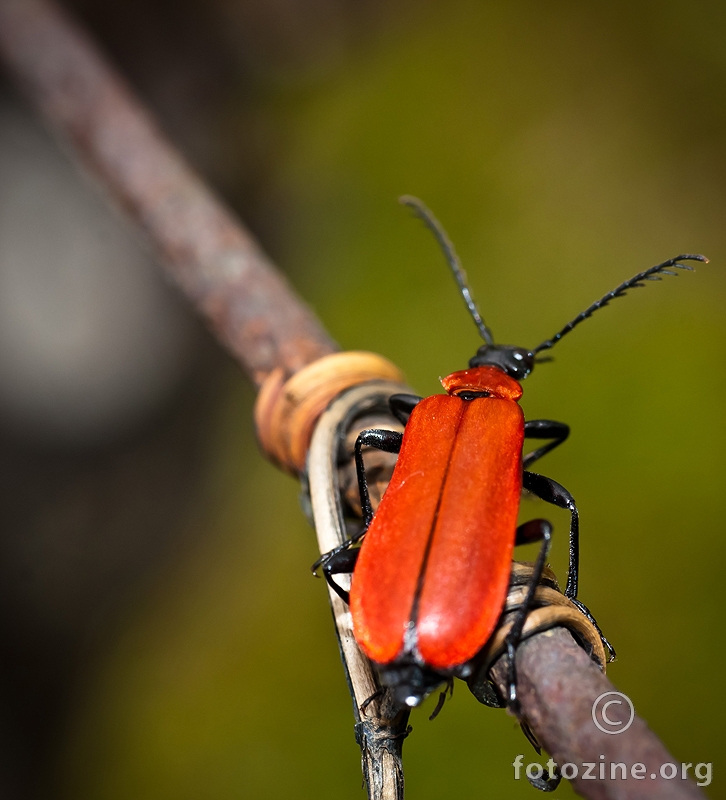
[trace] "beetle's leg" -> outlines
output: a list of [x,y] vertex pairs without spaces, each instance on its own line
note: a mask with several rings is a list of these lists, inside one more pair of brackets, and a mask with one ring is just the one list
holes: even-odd
[[563,486],[551,479],[535,473],[524,471],[523,476],[523,487],[546,502],[571,511],[571,519],[569,541],[569,565],[566,586],[564,593],[595,626],[600,634],[604,645],[609,652],[609,661],[615,660],[616,652],[611,644],[603,634],[591,613],[584,604],[577,600],[579,577],[579,514],[573,497]]
[[372,694],[366,699],[363,702],[359,707],[359,709],[361,716],[366,716],[367,709],[372,702],[377,699],[384,695],[386,690],[383,688],[379,688]]
[[366,534],[366,529],[364,528],[331,550],[323,554],[315,561],[311,567],[311,572],[317,577],[317,571],[321,566],[326,564],[340,554],[348,550],[351,546],[359,541]]
[[[552,773],[545,769],[542,778],[531,778],[527,776],[528,780],[533,787],[545,792],[551,792],[558,788],[562,777],[556,765]],[[525,719],[520,719],[520,727],[523,733],[538,754],[541,755],[541,747],[534,733]]]
[[[541,541],[546,538],[547,530],[551,536],[552,525],[549,521],[542,519],[536,519],[520,525],[515,532],[515,546],[530,544]],[[539,582],[541,575],[536,581]]]
[[389,406],[393,415],[405,426],[411,413],[415,407],[423,398],[412,394],[398,393],[400,394],[394,394],[389,397]]
[[547,520],[537,519],[521,525],[517,530],[515,543],[520,544],[542,540],[542,545],[532,573],[524,600],[517,611],[511,628],[505,640],[508,658],[508,671],[507,704],[515,713],[519,711],[519,706],[516,690],[516,664],[515,659],[516,649],[520,642],[523,628],[545,565],[551,542],[552,526]]
[[364,527],[355,534],[331,550],[319,557],[311,567],[311,571],[315,574],[319,568],[357,542],[365,535],[373,514],[365,474],[365,467],[362,456],[362,448],[366,446],[373,447],[388,452],[399,453],[402,439],[402,433],[380,429],[369,429],[361,432],[356,441],[354,449],[356,468],[364,520]]
[[433,721],[439,714],[443,707],[446,700],[447,691],[451,699],[453,697],[454,689],[454,681],[452,677],[449,677],[446,682],[444,689],[440,694],[436,705],[433,711],[429,717],[429,721]]
[[[542,543],[528,586],[524,601],[518,609],[512,626],[505,640],[508,657],[508,707],[518,714],[519,704],[516,692],[516,649],[521,640],[522,632],[539,584],[551,545],[552,526],[547,520],[537,519],[524,524],[517,529],[515,543],[520,544],[532,543],[541,539]],[[536,788],[545,792],[553,792],[561,782],[561,776],[556,769],[551,774],[546,771],[540,778],[534,779],[528,777],[529,782]],[[522,730],[537,752],[540,752],[539,744],[524,720]]]
[[530,465],[562,443],[568,438],[570,431],[569,426],[564,423],[548,420],[532,420],[525,422],[524,429],[525,437],[535,439],[551,439],[555,440],[531,452],[524,456],[523,461],[523,466],[526,470]]
[[578,609],[593,625],[597,631],[601,639],[604,646],[608,652],[608,661],[611,662],[615,660],[617,656],[616,650],[603,633],[598,623],[590,611],[582,602],[575,598],[570,598],[571,601]]
[[523,476],[523,487],[539,498],[558,507],[569,510],[571,514],[569,541],[569,563],[566,587],[564,593],[567,598],[573,600],[577,597],[578,589],[579,567],[579,514],[573,497],[566,489],[554,480],[532,472],[524,471]]
[[361,432],[356,440],[354,451],[357,475],[360,493],[364,524],[364,532],[369,527],[373,514],[365,473],[365,467],[362,455],[362,447],[373,447],[385,452],[396,453],[400,452],[403,435],[399,432],[382,429],[369,429]]
[[361,549],[349,549],[338,552],[326,559],[323,565],[323,574],[329,586],[347,603],[349,602],[349,592],[341,587],[333,578],[333,575],[340,574],[349,574],[353,572]]

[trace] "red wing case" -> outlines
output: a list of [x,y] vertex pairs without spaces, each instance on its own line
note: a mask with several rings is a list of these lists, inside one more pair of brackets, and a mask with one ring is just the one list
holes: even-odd
[[390,663],[401,653],[408,624],[415,621],[420,656],[433,667],[448,668],[464,662],[475,655],[491,635],[501,611],[508,583],[521,488],[521,450],[523,438],[523,414],[512,399],[484,398],[468,401],[443,394],[423,399],[413,411],[405,430],[401,452],[390,484],[368,530],[353,577],[350,600],[356,639],[367,656],[380,663]]
[[437,668],[446,668],[466,662],[480,650],[494,631],[504,603],[509,582],[522,482],[521,452],[524,435],[524,421],[520,407],[512,400],[489,398],[467,402],[454,445],[437,515],[418,604],[416,625],[419,651],[426,663]]
[[464,401],[444,395],[436,395],[424,399],[414,409],[406,426],[401,450],[391,480],[366,534],[353,576],[350,597],[350,605],[356,639],[366,655],[376,662],[387,663],[394,660],[403,648],[404,633],[409,622],[452,450],[462,415]]

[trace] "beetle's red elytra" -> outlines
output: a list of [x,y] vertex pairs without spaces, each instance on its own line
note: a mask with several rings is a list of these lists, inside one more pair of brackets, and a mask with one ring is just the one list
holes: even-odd
[[[392,662],[404,648],[404,637],[409,630],[415,640],[407,643],[434,669],[450,669],[473,658],[493,633],[506,596],[522,482],[521,456],[525,421],[517,401],[522,394],[521,385],[494,367],[480,367],[454,373],[441,381],[449,394],[431,396],[419,402],[412,412],[392,479],[369,527],[355,569],[349,597],[356,639],[366,656],[379,663]],[[469,401],[456,396],[462,390],[489,394]]]

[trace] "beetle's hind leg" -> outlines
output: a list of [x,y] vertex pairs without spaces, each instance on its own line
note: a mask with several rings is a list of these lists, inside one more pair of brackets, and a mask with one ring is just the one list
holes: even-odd
[[[526,777],[533,787],[545,792],[551,792],[557,789],[561,781],[561,774],[555,765],[555,769],[551,773],[545,767],[542,777],[537,778]],[[541,747],[535,735],[526,720],[520,720],[520,727],[524,735],[533,747],[539,756],[541,754]]]
[[454,690],[454,681],[453,677],[448,677],[444,689],[440,694],[436,705],[433,711],[429,717],[429,721],[433,721],[439,714],[443,708],[448,693],[449,697],[452,698]]
[[509,632],[506,637],[505,642],[508,659],[507,694],[507,706],[516,713],[520,710],[516,689],[516,649],[521,640],[523,629],[545,566],[551,543],[552,527],[548,521],[543,519],[536,519],[521,525],[517,530],[515,544],[523,544],[542,540],[542,544],[530,579],[525,597],[517,612]]

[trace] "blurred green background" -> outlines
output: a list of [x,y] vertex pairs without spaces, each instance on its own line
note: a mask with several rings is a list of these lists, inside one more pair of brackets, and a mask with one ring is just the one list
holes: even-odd
[[[709,798],[725,797],[722,591],[726,369],[726,229],[726,13],[715,0],[623,3],[441,0],[354,3],[343,0],[155,3],[95,6],[89,1],[75,6],[182,146],[246,220],[343,348],[376,350],[397,363],[420,394],[440,391],[438,378],[464,366],[478,345],[477,334],[430,235],[395,202],[403,192],[421,196],[445,224],[466,267],[474,293],[498,341],[532,347],[631,274],[681,252],[706,253],[712,264],[619,299],[562,342],[524,385],[524,414],[567,421],[572,437],[539,468],[569,488],[580,506],[582,531],[581,595],[619,651],[609,674],[680,762],[714,762]],[[53,685],[52,737],[30,759],[23,792],[38,779],[43,795],[87,799],[362,798],[358,752],[324,586],[309,576],[315,540],[297,505],[298,486],[260,458],[251,426],[252,390],[230,362],[199,331],[188,374],[158,409],[103,445],[64,445],[61,464],[129,464],[115,506],[146,491],[137,516],[152,540],[157,528],[174,531],[150,557],[138,554],[107,598],[103,584],[84,595],[95,610],[72,625],[73,655]],[[526,781],[514,782],[511,764],[518,752],[536,758],[512,718],[476,704],[462,683],[435,722],[415,710],[404,754],[409,797],[536,797]],[[565,575],[567,515],[527,500],[523,514],[552,518],[558,535],[551,562],[560,576]],[[138,521],[108,529],[107,573],[114,574],[114,553]],[[149,472],[169,496],[161,512],[143,476]],[[22,664],[32,664],[53,660],[55,651],[37,646]],[[574,796],[564,782],[554,797]]]

